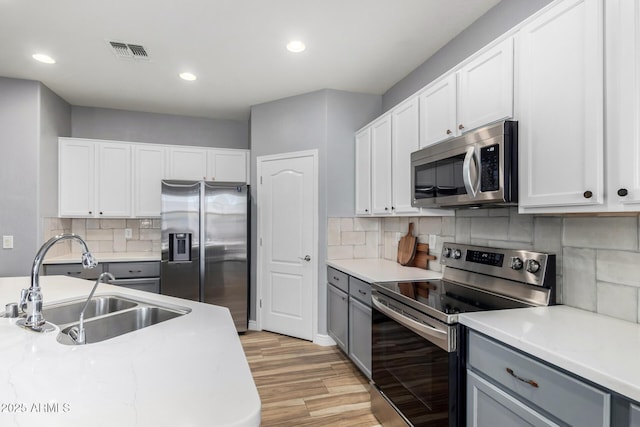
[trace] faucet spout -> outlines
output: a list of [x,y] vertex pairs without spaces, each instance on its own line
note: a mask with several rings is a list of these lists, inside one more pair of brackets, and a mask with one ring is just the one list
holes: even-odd
[[20,308],[27,314],[24,323],[25,327],[35,331],[41,332],[46,322],[42,313],[43,300],[39,282],[39,273],[46,254],[51,247],[56,243],[62,240],[72,239],[78,241],[81,245],[83,250],[82,259],[82,264],[84,268],[94,268],[98,263],[90,252],[86,243],[79,235],[71,233],[64,233],[53,237],[43,244],[37,253],[34,259],[31,274],[31,284],[29,288],[22,290],[20,302]]

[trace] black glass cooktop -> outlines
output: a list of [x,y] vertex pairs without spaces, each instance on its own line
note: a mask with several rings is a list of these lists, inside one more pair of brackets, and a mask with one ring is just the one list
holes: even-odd
[[445,280],[431,280],[427,281],[376,283],[372,285],[373,289],[388,297],[395,299],[416,309],[447,323],[457,323],[457,314],[462,313],[500,309],[527,307],[528,305],[517,301],[484,291],[479,291],[469,287]]

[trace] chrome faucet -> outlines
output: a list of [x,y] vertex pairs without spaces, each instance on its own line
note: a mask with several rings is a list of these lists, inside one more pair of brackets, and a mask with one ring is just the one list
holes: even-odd
[[69,239],[76,239],[83,247],[82,264],[85,269],[96,267],[98,263],[90,252],[85,241],[79,235],[71,233],[66,233],[55,236],[42,245],[35,257],[33,263],[31,275],[31,286],[27,289],[23,289],[21,293],[20,302],[19,306],[26,314],[24,321],[18,321],[19,324],[34,331],[41,332],[46,330],[45,326],[46,322],[42,313],[43,299],[39,283],[39,272],[45,256],[48,251],[53,245],[59,241]]
[[115,278],[111,273],[105,272],[100,274],[93,287],[81,311],[79,319],[79,323],[78,327],[74,327],[70,330],[68,334],[76,343],[81,344],[85,344],[86,341],[84,325],[84,315],[87,308],[99,283],[106,277],[110,280],[114,280]]

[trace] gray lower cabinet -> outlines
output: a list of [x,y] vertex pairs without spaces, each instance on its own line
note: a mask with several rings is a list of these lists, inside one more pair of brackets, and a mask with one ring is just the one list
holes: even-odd
[[518,426],[523,425],[546,426],[565,425],[587,427],[607,427],[611,425],[611,394],[607,391],[593,386],[552,366],[536,360],[524,353],[515,350],[473,331],[469,331],[468,338],[467,369],[467,425],[475,427],[490,427],[502,425]]
[[629,411],[629,427],[640,427],[640,407],[636,405],[632,404],[630,404]]
[[114,285],[155,293],[159,293],[160,285],[160,261],[146,261],[142,262],[116,262],[100,263],[95,269],[84,269],[80,263],[58,264],[44,264],[44,275],[63,275],[90,280],[96,280],[101,273],[106,272],[112,273],[116,279],[110,282]]
[[368,378],[371,378],[371,309],[370,284],[328,266],[327,318],[329,335],[334,339],[339,346]]

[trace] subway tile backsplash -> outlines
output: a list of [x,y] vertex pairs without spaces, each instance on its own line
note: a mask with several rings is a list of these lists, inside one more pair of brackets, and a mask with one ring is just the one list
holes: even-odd
[[[161,224],[160,219],[90,219],[44,218],[44,235],[46,239],[64,232],[72,232],[81,236],[86,242],[91,251],[96,253],[127,252],[160,252]],[[80,246],[70,241],[63,241],[53,247],[48,256],[60,256],[68,254],[81,252]],[[125,229],[131,229],[132,233],[131,238],[125,238]]]
[[429,269],[441,272],[439,261],[442,243],[450,241],[493,247],[529,249],[556,254],[558,301],[564,304],[634,322],[640,322],[640,253],[639,238],[640,234],[639,217],[637,213],[612,216],[554,215],[519,215],[516,208],[457,210],[455,217],[332,218],[328,219],[328,259],[361,258],[383,258],[396,261],[398,239],[407,233],[409,221],[414,223],[414,233],[420,243],[428,243],[431,235],[437,244],[429,250],[438,260],[429,262]]

